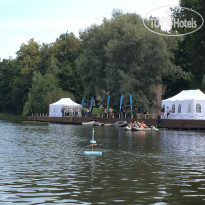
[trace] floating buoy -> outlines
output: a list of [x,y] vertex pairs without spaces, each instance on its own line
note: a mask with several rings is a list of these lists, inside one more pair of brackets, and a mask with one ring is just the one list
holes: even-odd
[[86,155],[102,155],[102,152],[100,151],[83,151],[83,154]]
[[90,146],[97,146],[97,144],[90,144]]
[[90,151],[83,151],[83,154],[86,155],[102,155],[102,152],[100,151],[94,151],[93,148],[95,146],[97,146],[96,141],[94,139],[94,132],[95,132],[93,127],[92,132],[92,139],[90,141],[90,145],[92,148],[92,150]]

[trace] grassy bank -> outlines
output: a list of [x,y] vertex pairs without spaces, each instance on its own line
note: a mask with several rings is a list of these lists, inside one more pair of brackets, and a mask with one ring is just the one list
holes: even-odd
[[20,115],[15,115],[4,113],[0,113],[0,120],[16,121],[19,121],[26,120],[26,118]]

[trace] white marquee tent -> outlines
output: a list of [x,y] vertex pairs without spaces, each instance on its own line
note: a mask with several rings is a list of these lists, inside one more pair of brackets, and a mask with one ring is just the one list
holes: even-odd
[[198,89],[196,90],[184,90],[182,91],[178,94],[168,99],[164,100],[162,100],[162,108],[164,105],[165,109],[164,115],[166,115],[167,111],[167,107],[169,108],[170,112],[169,118],[172,119],[205,119],[205,94]]
[[76,103],[69,98],[63,98],[58,101],[54,103],[49,105],[49,116],[52,117],[62,117],[62,109],[65,107],[72,110],[77,108],[78,110],[79,111],[80,111],[81,105]]

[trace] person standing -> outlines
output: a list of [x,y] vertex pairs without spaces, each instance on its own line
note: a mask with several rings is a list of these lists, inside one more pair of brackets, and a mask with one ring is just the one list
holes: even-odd
[[165,118],[164,114],[165,110],[165,106],[163,104],[163,107],[161,109],[161,119]]
[[170,110],[168,106],[167,107],[167,119],[168,119],[170,114]]
[[87,107],[86,110],[86,117],[89,117],[89,111]]
[[113,115],[113,111],[111,107],[110,107],[109,112],[109,116],[111,119]]

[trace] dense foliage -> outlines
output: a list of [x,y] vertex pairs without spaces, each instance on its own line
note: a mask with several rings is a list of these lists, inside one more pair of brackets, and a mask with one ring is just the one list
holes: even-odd
[[[203,25],[198,31],[191,34],[178,39],[178,44],[177,48],[173,51],[174,53],[174,59],[173,63],[176,65],[181,67],[187,74],[178,75],[173,79],[169,79],[164,82],[168,85],[166,90],[165,97],[171,96],[177,93],[183,89],[201,89],[205,90],[204,82],[205,76],[204,77],[205,71],[205,26]],[[201,14],[205,20],[205,1],[201,0],[180,0],[180,5],[183,7],[189,8]],[[181,20],[189,19],[194,18],[197,20],[197,25],[200,25],[202,21],[199,15],[194,15],[195,13],[185,9],[176,12],[175,17],[177,17]],[[182,33],[186,33],[186,29],[181,30],[177,30]]]
[[123,14],[119,12],[114,12],[111,20],[104,19],[102,25],[98,26],[93,25],[85,31],[79,34],[82,40],[83,53],[78,62],[78,69],[83,74],[86,86],[86,96],[99,96],[104,99],[105,103],[107,93],[111,94],[112,105],[118,106],[121,93],[124,94],[125,103],[128,103],[130,93],[132,93],[136,108],[140,107],[144,110],[148,109],[155,96],[154,85],[162,82],[162,77],[179,72],[180,69],[175,66],[171,63],[172,54],[170,49],[175,44],[172,40],[172,45],[167,41],[166,37],[154,34],[144,27],[142,18],[135,14]]
[[49,45],[44,44],[40,45],[32,39],[27,44],[23,44],[17,54],[16,59],[3,60],[0,64],[0,112],[5,112],[10,113],[27,115],[33,113],[47,113],[48,111],[49,104],[58,100],[62,97],[67,97],[76,96],[76,99],[80,102],[82,96],[84,91],[84,85],[82,77],[78,73],[75,67],[75,61],[81,52],[81,41],[72,34],[64,33],[55,42]]
[[[87,102],[93,96],[105,105],[108,92],[111,96],[110,104],[118,111],[120,95],[124,93],[124,105],[128,104],[129,98],[129,94],[133,93],[133,102],[135,108],[145,111],[150,108],[155,97],[154,86],[160,83],[166,83],[167,87],[164,97],[169,97],[179,92],[183,89],[201,88],[205,90],[205,77],[204,73],[205,67],[205,26],[191,35],[184,36],[183,38],[174,38],[157,35],[149,31],[144,27],[142,18],[135,14],[124,14],[118,11],[114,11],[111,20],[104,19],[101,25],[92,25],[84,31],[80,33],[80,38],[75,37],[72,33],[67,33],[60,35],[56,41],[50,44],[43,44],[41,45],[32,39],[26,44],[22,44],[15,59],[4,59],[0,61],[0,112],[27,115],[33,113],[47,113],[49,104],[58,100],[62,97],[75,97],[76,102],[80,103],[83,96],[87,98]],[[180,0],[181,6],[193,9],[201,14],[205,17],[205,4],[203,0]],[[181,19],[185,19],[188,14],[185,10],[175,12]],[[148,19],[145,23],[149,24]]]

